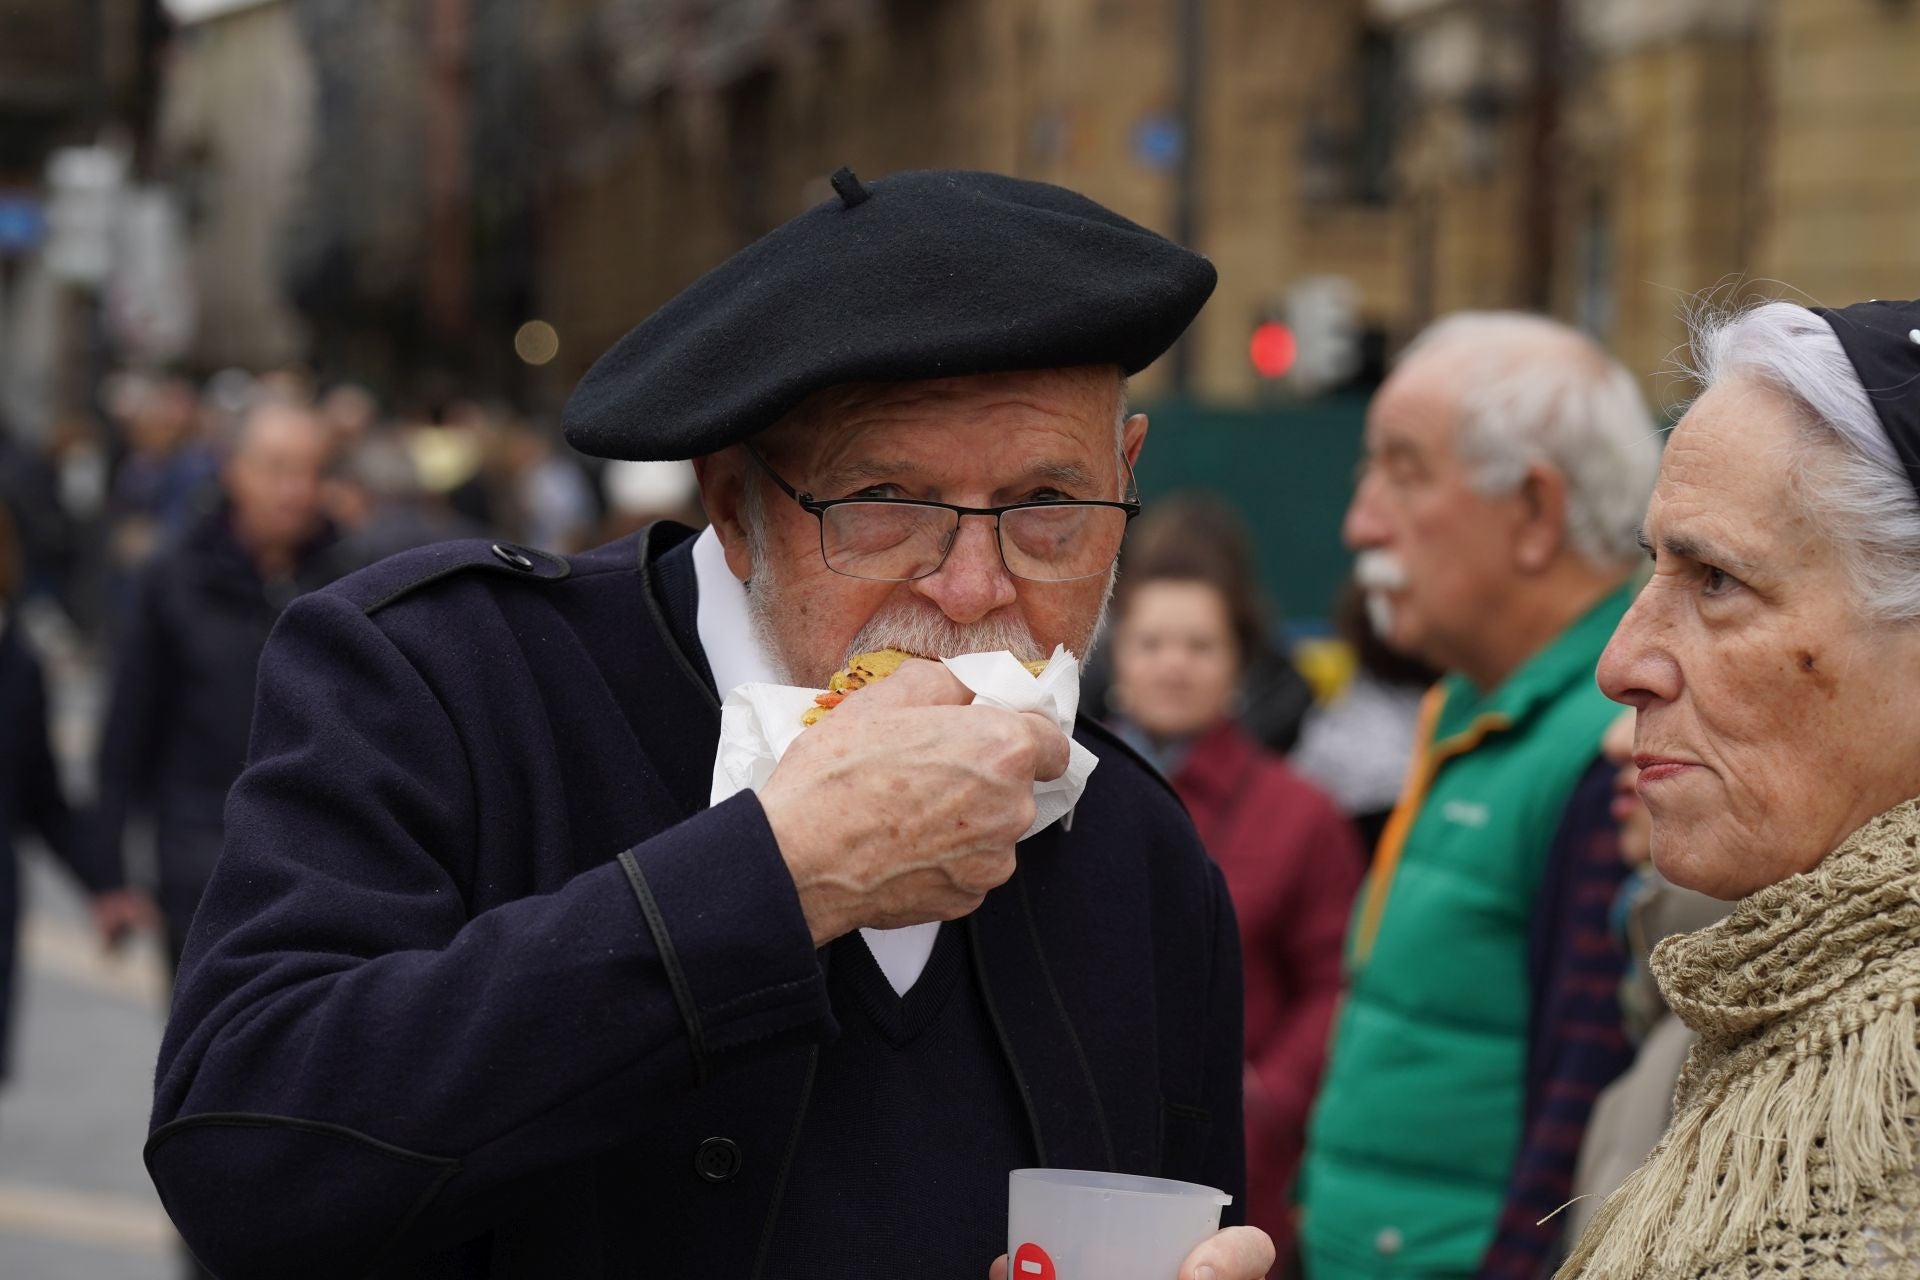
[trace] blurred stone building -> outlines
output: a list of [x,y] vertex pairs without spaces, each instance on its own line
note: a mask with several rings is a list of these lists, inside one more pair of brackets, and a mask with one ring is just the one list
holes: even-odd
[[114,197],[146,174],[164,20],[158,0],[8,0],[0,5],[0,430],[37,441],[60,409],[85,402],[108,334],[99,316],[113,234]]
[[285,286],[286,236],[306,189],[313,120],[313,75],[308,52],[288,0],[174,0],[176,21],[157,131],[157,164],[182,206],[198,319],[187,359],[204,370],[229,366],[264,369],[301,363],[309,353],[305,327]]
[[[985,167],[1070,185],[1211,255],[1222,283],[1182,353],[1141,380],[1144,395],[1173,388],[1228,405],[1327,386],[1263,380],[1248,357],[1254,326],[1277,317],[1335,329],[1364,373],[1432,316],[1461,307],[1543,307],[1591,329],[1649,377],[1669,362],[1688,300],[1722,282],[1780,280],[1825,300],[1914,290],[1920,259],[1920,0],[554,0],[534,6],[506,0],[280,0],[296,13],[314,72],[314,152],[283,265],[323,369],[443,365],[466,378],[552,400],[624,329],[735,248],[827,194],[824,175],[847,163],[868,179],[913,166]],[[535,318],[553,325],[558,355],[536,368],[514,358],[513,332]],[[1300,311],[1307,295],[1338,304]]]
[[[1920,272],[1920,6],[1909,0],[810,0],[578,0],[546,10],[533,40],[544,162],[532,304],[562,335],[552,375],[563,385],[628,325],[729,251],[825,194],[822,176],[844,162],[868,176],[925,165],[985,166],[1070,185],[1206,252],[1221,266],[1222,286],[1190,340],[1188,391],[1208,400],[1244,403],[1263,391],[1247,352],[1249,334],[1307,277],[1347,280],[1367,354],[1395,346],[1433,315],[1461,307],[1545,307],[1593,330],[1649,376],[1670,362],[1690,298],[1721,284],[1778,280],[1827,300],[1912,290]],[[1164,367],[1142,389],[1166,389]]]

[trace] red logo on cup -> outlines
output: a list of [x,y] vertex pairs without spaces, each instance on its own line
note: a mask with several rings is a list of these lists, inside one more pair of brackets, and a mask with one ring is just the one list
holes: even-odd
[[1009,1276],[1009,1280],[1057,1280],[1054,1265],[1049,1256],[1036,1244],[1028,1243],[1020,1246],[1013,1255]]

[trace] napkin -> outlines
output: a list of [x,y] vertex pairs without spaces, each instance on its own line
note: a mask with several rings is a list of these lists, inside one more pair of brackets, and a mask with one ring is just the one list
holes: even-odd
[[[1019,839],[1024,840],[1062,818],[1071,826],[1071,813],[1099,759],[1071,737],[1079,696],[1079,662],[1064,646],[1057,646],[1044,670],[1036,677],[1007,651],[966,654],[942,662],[975,696],[975,703],[1017,711],[1040,711],[1051,717],[1070,740],[1069,766],[1059,779],[1034,784],[1036,818]],[[730,690],[722,705],[720,743],[715,760],[710,803],[717,804],[742,790],[757,790],[766,783],[780,757],[804,729],[801,718],[822,690],[750,682]]]

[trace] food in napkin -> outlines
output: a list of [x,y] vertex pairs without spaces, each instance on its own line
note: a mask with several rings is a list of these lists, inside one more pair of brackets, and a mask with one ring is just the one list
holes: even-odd
[[[941,660],[960,682],[974,692],[976,704],[1047,714],[1069,738],[1071,751],[1067,770],[1060,778],[1034,784],[1036,818],[1021,840],[1068,816],[1081,795],[1099,757],[1071,738],[1079,697],[1079,665],[1075,656],[1059,645],[1037,674],[1007,651],[976,653]],[[821,690],[751,682],[728,691],[723,702],[720,741],[714,766],[710,803],[716,805],[740,791],[763,786],[786,749],[803,731],[806,711],[817,708]],[[894,669],[910,654],[893,660]]]
[[[851,693],[874,681],[893,674],[903,662],[918,656],[899,649],[889,648],[855,655],[841,671],[830,677],[827,691],[816,695],[814,703],[801,717],[803,725],[810,726],[816,723]],[[1029,661],[1021,664],[1037,678],[1049,665],[1044,661]]]

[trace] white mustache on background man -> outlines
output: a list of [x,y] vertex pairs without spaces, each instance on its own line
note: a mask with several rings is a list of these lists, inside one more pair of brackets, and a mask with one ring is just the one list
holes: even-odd
[[1362,589],[1369,623],[1376,635],[1385,638],[1391,633],[1394,608],[1391,593],[1406,589],[1408,574],[1402,561],[1390,551],[1374,548],[1362,551],[1356,558],[1353,572],[1356,583]]

